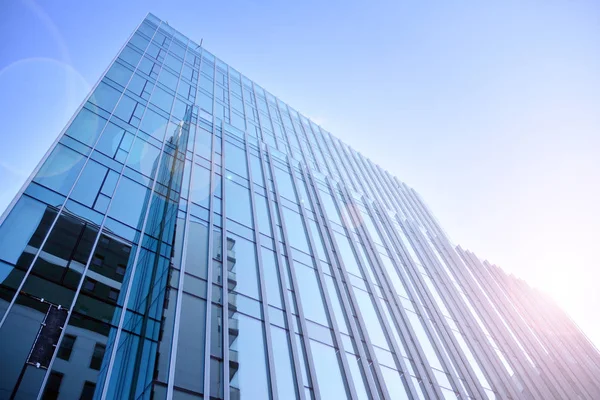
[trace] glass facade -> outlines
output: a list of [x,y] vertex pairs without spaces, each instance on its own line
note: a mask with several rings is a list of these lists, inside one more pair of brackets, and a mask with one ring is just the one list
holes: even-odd
[[16,399],[443,399],[598,398],[600,394],[600,356],[594,347],[563,312],[546,297],[469,252],[452,244],[415,191],[161,20],[150,14],[138,27],[0,220],[0,399]]

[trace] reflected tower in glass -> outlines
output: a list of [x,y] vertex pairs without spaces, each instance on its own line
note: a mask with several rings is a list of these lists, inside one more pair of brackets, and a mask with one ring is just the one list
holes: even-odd
[[600,355],[593,345],[551,299],[470,252],[452,244],[419,195],[414,190],[164,22],[150,14],[138,26],[0,220],[0,399],[317,399],[600,399]]

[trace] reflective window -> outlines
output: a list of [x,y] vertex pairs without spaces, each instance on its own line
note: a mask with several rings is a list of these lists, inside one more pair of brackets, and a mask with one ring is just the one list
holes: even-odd
[[286,225],[286,229],[287,237],[291,246],[310,254],[310,250],[304,227],[301,216],[296,212],[289,209],[285,207],[281,207]]
[[328,218],[333,221],[342,226],[342,222],[341,220],[333,199],[329,192],[325,192],[321,189],[320,194],[323,207]]
[[133,71],[116,61],[106,74],[106,76],[121,86],[125,87],[133,73]]
[[257,220],[259,228],[260,233],[261,233],[272,238],[271,222],[266,198],[256,193],[255,193],[254,197],[255,201],[255,205]]
[[36,175],[34,181],[41,184],[62,194],[67,195],[78,175],[85,161],[85,157],[82,155],[61,144],[58,144]]
[[340,332],[344,333],[349,334],[349,330],[346,321],[346,315],[342,307],[341,301],[338,294],[333,278],[327,275],[324,275],[325,286],[328,292],[331,302],[332,306],[332,310],[336,318],[336,321]]
[[205,130],[199,127],[196,132],[195,145],[195,153],[209,160],[211,159],[212,147],[212,133]]
[[269,399],[269,393],[268,376],[263,328],[262,322],[239,313],[235,315],[236,324],[239,328],[235,334],[231,332],[229,337],[230,345],[230,385],[232,393],[232,398],[263,399]]
[[154,177],[157,171],[160,153],[160,149],[156,147],[138,137],[134,142],[131,149],[127,163],[128,166],[135,170],[136,170],[149,177]]
[[121,93],[104,82],[100,82],[100,83],[90,98],[89,101],[95,104],[104,110],[110,113],[116,105]]
[[261,248],[262,266],[266,289],[268,302],[269,304],[277,307],[283,309],[283,301],[282,303],[280,284],[277,263],[274,252],[265,248]]
[[429,363],[432,367],[443,370],[442,366],[431,342],[422,324],[421,319],[418,315],[412,312],[408,311],[406,313],[413,329]]
[[164,112],[170,113],[172,104],[173,104],[174,96],[168,93],[164,90],[158,87],[155,87],[154,91],[151,98],[151,103],[161,108]]
[[[45,235],[55,215],[52,213],[46,213],[47,207],[46,205],[27,196],[22,196],[16,204],[6,219],[0,227],[0,259],[15,265],[28,245],[35,235],[38,248]],[[6,269],[0,277],[0,282],[7,278],[11,269]],[[42,225],[42,219],[47,219],[46,223]],[[25,268],[30,264],[26,263]]]
[[358,399],[365,400],[369,399],[365,383],[365,379],[362,367],[358,358],[350,353],[346,353],[346,358],[347,358],[350,371],[351,375],[351,380],[354,385],[358,398]]
[[92,207],[100,190],[108,171],[108,168],[90,159],[82,172],[81,176],[71,194],[71,198],[89,207]]
[[[190,219],[189,229],[187,235],[187,240],[185,264],[186,273],[194,275],[207,280],[208,252],[208,225],[200,220]],[[203,295],[203,293],[193,293],[197,295]],[[213,257],[217,257],[217,255],[213,253]]]
[[249,190],[235,183],[231,179],[226,179],[226,193],[227,197],[226,206],[226,217],[239,223],[249,227],[253,226],[252,219],[252,214]]
[[161,116],[157,113],[151,110],[152,109],[147,109],[141,122],[140,126],[140,130],[152,136],[161,141],[162,141],[165,135],[167,123],[167,119]]
[[298,282],[300,298],[305,316],[306,318],[329,327],[328,319],[325,310],[324,303],[315,270],[311,268],[303,266],[302,264],[296,263],[295,268],[296,275]]
[[293,184],[291,175],[286,171],[284,171],[279,168],[273,168],[275,174],[275,178],[277,182],[277,186],[279,191],[279,194],[284,197],[295,202],[296,202],[296,198]]
[[108,215],[117,220],[125,223],[133,227],[141,228],[144,214],[144,209],[147,205],[149,201],[149,190],[145,187],[125,177],[122,177],[115,194]]
[[73,348],[74,344],[76,340],[76,336],[67,334],[65,334],[61,343],[61,345],[57,353],[57,357],[64,360],[68,361],[70,358]]
[[296,383],[291,355],[290,345],[287,331],[283,329],[271,325],[271,341],[273,349],[273,354],[275,369],[277,387],[277,391],[280,399],[293,399],[297,398]]
[[349,240],[346,236],[341,234],[334,230],[333,231],[334,235],[339,251],[338,256],[341,256],[342,260],[347,271],[357,276],[361,277],[363,276],[360,270]]
[[346,392],[339,361],[336,350],[332,347],[320,343],[310,339],[310,344],[314,361],[319,389],[322,399],[339,399],[350,398]]
[[203,393],[204,384],[203,380],[204,376],[204,356],[205,352],[204,348],[206,329],[205,321],[206,317],[206,301],[183,292],[181,311],[181,320],[186,322],[180,324],[177,352],[176,367],[174,383],[178,387],[199,393]]
[[96,145],[96,150],[112,158],[115,156],[120,148],[127,152],[133,140],[133,136],[130,133],[125,135],[130,137],[127,141],[124,137],[125,130],[109,121]]
[[225,144],[225,152],[226,168],[231,171],[245,178],[248,178],[248,172],[246,162],[246,155],[244,150],[226,141]]
[[227,259],[229,275],[228,274],[229,284],[229,290],[237,292],[251,297],[256,299],[260,299],[258,278],[257,261],[255,243],[249,241],[240,237],[230,234],[227,239],[228,253]]
[[391,398],[400,400],[405,399],[411,399],[407,394],[403,384],[402,379],[398,371],[388,368],[384,366],[381,366],[381,370],[385,381],[385,385]]
[[85,108],[83,108],[72,122],[66,132],[66,134],[89,146],[93,146],[105,125],[107,120]]
[[194,164],[192,174],[192,183],[190,191],[190,200],[195,203],[207,208],[209,207],[210,195],[210,171],[202,167],[197,164]]
[[389,347],[379,319],[371,297],[368,293],[358,289],[353,289],[362,315],[370,338],[373,344],[383,348],[389,350]]

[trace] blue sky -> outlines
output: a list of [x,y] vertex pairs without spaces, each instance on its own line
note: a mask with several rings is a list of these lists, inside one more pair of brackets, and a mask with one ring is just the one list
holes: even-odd
[[204,46],[419,191],[453,241],[550,293],[570,313],[589,336],[600,345],[599,293],[600,183],[600,2],[578,0],[458,1],[227,1],[201,2],[105,1],[101,2],[0,0],[0,98],[0,211],[5,208],[135,26],[149,10]]

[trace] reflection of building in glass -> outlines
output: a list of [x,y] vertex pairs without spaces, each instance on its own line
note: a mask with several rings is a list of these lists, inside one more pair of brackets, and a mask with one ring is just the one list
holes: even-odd
[[139,26],[0,222],[0,399],[387,399],[551,399],[600,397],[600,354],[570,319],[544,295],[452,244],[415,191],[151,14]]

